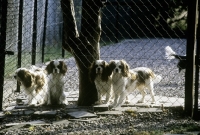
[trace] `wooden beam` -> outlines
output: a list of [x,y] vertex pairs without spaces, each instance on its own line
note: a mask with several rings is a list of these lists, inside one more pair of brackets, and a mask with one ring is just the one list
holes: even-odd
[[186,53],[187,57],[186,62],[187,62],[185,76],[185,111],[187,115],[192,116],[193,112],[193,108],[194,92],[194,68],[195,62],[194,64],[195,58],[195,52],[196,40],[197,22],[198,1],[199,0],[194,0],[189,2],[188,3],[188,16],[187,21],[188,19],[187,26],[187,42]]

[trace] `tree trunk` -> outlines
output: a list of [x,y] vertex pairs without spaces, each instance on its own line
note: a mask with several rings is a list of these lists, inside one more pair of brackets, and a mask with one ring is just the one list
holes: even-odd
[[100,0],[83,0],[82,5],[82,14],[81,31],[79,36],[79,32],[78,34],[75,18],[75,16],[73,0],[61,0],[61,4],[63,12],[63,19],[64,23],[63,28],[63,48],[68,51],[72,53],[75,58],[79,71],[79,92],[78,105],[81,106],[88,106],[92,105],[96,100],[97,102],[97,91],[94,82],[89,81],[89,68],[91,64],[94,60],[99,59],[99,43],[101,32],[101,11],[100,9],[102,4]]

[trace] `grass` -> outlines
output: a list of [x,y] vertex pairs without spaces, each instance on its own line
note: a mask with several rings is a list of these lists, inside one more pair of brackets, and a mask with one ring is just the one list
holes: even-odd
[[[44,57],[44,63],[45,63],[52,60],[58,59],[62,59],[62,48],[61,44],[56,44],[54,45],[47,45],[45,46]],[[6,56],[5,65],[5,73],[4,77],[7,78],[9,78],[13,76],[14,72],[17,68],[18,62],[18,52],[15,52],[15,54],[10,56]],[[31,66],[31,60],[32,62],[31,54],[32,54],[30,50],[31,49],[27,49],[22,51],[21,60],[21,67],[27,67],[27,68]],[[42,63],[42,48],[38,47],[36,53],[36,64]],[[72,57],[72,56],[69,52],[65,51],[64,59],[66,59]],[[100,42],[101,46],[103,46],[107,45],[112,44],[111,40],[110,42],[106,41],[108,42]]]
[[162,130],[146,131],[141,131],[133,133],[133,135],[157,135],[172,134],[185,134],[187,133],[189,135],[193,135],[192,131],[193,132],[198,131],[199,133],[200,129],[200,126],[193,124],[186,124],[184,125],[176,125],[176,126],[174,125],[169,127],[168,126],[166,130]]
[[[53,47],[48,46],[50,47],[48,47],[47,45],[45,52],[44,58],[44,62],[46,62],[57,59],[62,58],[62,47],[61,46]],[[72,57],[72,56],[69,52],[65,51],[65,54],[64,59],[68,59],[66,58]]]
[[160,130],[148,131],[144,131],[134,132],[133,130],[132,134],[135,135],[157,135],[172,134],[184,134],[193,135],[195,134],[191,132],[200,131],[200,126],[194,125],[196,124],[189,124],[191,125],[187,124],[183,125],[185,124],[182,125],[173,126],[169,127],[170,128],[166,131]]
[[[57,59],[61,59],[62,57],[62,47],[58,45],[56,46],[51,46],[49,45],[45,47],[44,58],[44,63],[48,62],[49,61]],[[17,68],[18,58],[17,52],[15,52],[15,54],[10,56],[6,56],[5,65],[5,73],[4,77],[7,78],[9,78],[13,76],[14,72]],[[32,62],[31,63],[32,59],[31,56],[32,56],[30,51],[25,51],[25,49],[22,53],[21,58],[21,67],[30,67]],[[41,48],[38,48],[36,54],[36,64],[41,64],[42,62],[42,53]],[[69,52],[65,51],[65,54],[64,59],[66,59],[72,56]]]
[[175,134],[175,133],[178,134],[183,134],[187,132],[200,131],[200,126],[199,126],[194,123],[189,125],[187,124],[179,125],[175,125],[172,127],[171,128],[169,132]]

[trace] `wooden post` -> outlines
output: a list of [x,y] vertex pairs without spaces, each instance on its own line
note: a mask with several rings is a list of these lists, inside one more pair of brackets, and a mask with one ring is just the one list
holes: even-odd
[[1,0],[0,3],[1,1],[0,9],[1,13],[0,24],[0,36],[1,34],[0,39],[0,64],[1,62],[0,67],[0,111],[2,111],[3,98],[3,94],[4,80],[4,74],[5,70],[4,72],[5,66],[5,55],[6,39],[6,32],[7,16],[7,7],[8,5],[7,0]]
[[36,59],[36,51],[37,37],[37,0],[34,0],[34,5],[33,20],[33,27],[32,42],[32,65],[35,65]]
[[[200,25],[198,22],[197,34],[197,43],[196,50],[195,65],[195,89],[194,96],[195,94],[194,99],[194,106],[193,119],[196,120],[200,120],[200,110],[198,108],[199,104],[198,104],[199,88],[199,69],[200,61],[199,63],[200,51]],[[198,17],[198,21],[199,23],[200,21],[200,17]]]
[[77,29],[75,17],[73,0],[61,0],[61,5],[63,12],[63,38],[62,43],[64,49],[68,51],[73,55],[74,55],[77,66],[79,70],[79,96],[77,105],[80,106],[90,106],[95,103],[96,100],[97,102],[97,92],[96,88],[95,83],[90,80],[88,76],[89,76],[89,68],[94,60],[99,59],[100,55],[99,46],[99,42],[101,34],[101,7],[103,7],[104,3],[100,0],[83,0],[82,3],[82,8],[81,29],[80,36]]
[[[18,28],[18,59],[17,68],[20,68],[21,66],[21,60],[22,56],[21,58],[22,52],[22,32],[23,18],[23,0],[20,0],[19,7],[19,13]],[[14,92],[20,92],[20,86],[18,80],[17,82],[17,90]]]
[[187,61],[186,61],[187,63],[185,75],[185,111],[187,115],[192,116],[193,112],[193,108],[194,92],[194,68],[195,50],[196,38],[197,20],[197,14],[198,0],[195,0],[188,2],[188,16],[187,21],[188,19],[187,26],[187,45],[186,49]]
[[48,0],[46,0],[45,3],[45,9],[44,22],[43,35],[42,48],[42,63],[44,63],[44,53],[45,49],[46,35],[46,31],[47,17],[47,13],[48,7],[47,9],[48,5]]
[[200,112],[198,108],[199,104],[198,105],[198,101],[199,91],[198,93],[199,89],[199,65],[200,65],[199,61],[200,47],[200,42],[199,38],[200,40],[200,34],[199,36],[200,32],[200,28],[199,28],[200,26],[198,26],[197,41],[196,55],[195,60],[195,85],[194,100],[194,106],[193,119],[196,120],[200,120]]

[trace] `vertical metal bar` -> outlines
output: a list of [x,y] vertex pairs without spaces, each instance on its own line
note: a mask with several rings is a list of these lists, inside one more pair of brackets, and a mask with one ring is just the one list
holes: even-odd
[[[196,120],[200,120],[200,112],[198,108],[198,99],[199,91],[198,93],[199,87],[199,68],[200,62],[199,64],[200,49],[200,25],[198,22],[197,34],[197,43],[196,50],[195,65],[195,89],[194,96],[195,94],[194,99],[194,106],[193,119]],[[198,17],[198,21],[199,23],[200,21],[200,17]],[[199,8],[199,4],[198,2],[198,6]]]
[[1,34],[0,39],[0,111],[2,111],[3,98],[3,94],[4,78],[4,74],[5,70],[4,72],[5,66],[5,56],[6,40],[6,31],[7,15],[7,7],[8,5],[7,0],[2,0],[0,1],[1,3],[0,8],[1,12],[0,25],[0,36]]
[[198,120],[200,120],[200,112],[198,110],[198,97],[199,91],[198,93],[199,87],[199,61],[200,47],[200,43],[199,38],[200,40],[199,29],[200,29],[198,25],[197,44],[195,62],[196,66],[195,64],[195,70],[196,68],[195,73],[195,85],[194,100],[194,106],[193,119]]
[[188,19],[187,26],[187,45],[186,49],[187,61],[186,61],[187,63],[185,75],[185,113],[190,116],[192,116],[193,112],[193,99],[194,81],[194,61],[195,51],[196,37],[196,33],[197,25],[196,27],[197,21],[197,14],[198,0],[194,0],[189,2],[188,3],[188,16],[187,21]]
[[[62,39],[65,39],[64,38],[64,32],[63,27],[64,29],[63,24],[64,26],[64,21],[62,21],[62,24],[61,29],[62,29],[60,33],[61,33],[62,38],[61,40],[62,40],[62,46],[63,44],[64,41]],[[64,58],[65,54],[65,49],[62,47],[62,58]]]
[[35,65],[36,59],[36,50],[37,36],[37,0],[34,0],[34,4],[33,19],[33,28],[32,43],[32,65]]
[[[22,51],[22,32],[23,18],[23,0],[20,0],[19,7],[19,14],[18,29],[18,59],[17,68],[20,68],[21,66]],[[17,88],[16,92],[20,92],[20,86],[18,82],[17,83]]]
[[46,30],[47,18],[47,14],[48,4],[48,0],[46,0],[45,3],[45,8],[44,21],[43,35],[42,48],[42,63],[44,63],[44,53],[45,49],[46,35]]
[[116,28],[115,36],[115,40],[116,38],[115,42],[118,43],[119,41],[118,37],[119,38],[118,34],[119,36],[119,3],[117,3],[117,8],[116,9],[117,13],[116,18],[116,25],[115,23],[116,27],[115,30]]
[[65,51],[62,47],[62,57],[63,59],[65,55]]

